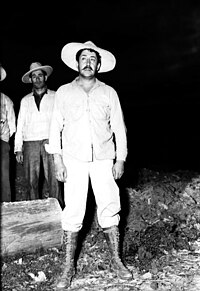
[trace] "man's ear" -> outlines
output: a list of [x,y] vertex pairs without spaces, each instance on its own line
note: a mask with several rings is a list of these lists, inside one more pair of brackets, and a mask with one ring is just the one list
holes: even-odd
[[46,74],[45,76],[45,80],[46,82],[48,78]]
[[32,80],[30,76],[29,79],[30,83],[32,83]]
[[78,61],[76,61],[76,67],[78,70]]

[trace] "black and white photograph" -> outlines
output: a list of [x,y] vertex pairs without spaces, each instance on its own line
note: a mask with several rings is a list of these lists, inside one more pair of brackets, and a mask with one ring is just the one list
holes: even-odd
[[1,11],[0,74],[1,109],[1,269],[1,290],[24,291],[34,290],[115,291],[200,291],[200,106],[200,5],[199,1],[179,0],[145,0],[137,1],[89,0],[85,1],[48,2],[6,3]]

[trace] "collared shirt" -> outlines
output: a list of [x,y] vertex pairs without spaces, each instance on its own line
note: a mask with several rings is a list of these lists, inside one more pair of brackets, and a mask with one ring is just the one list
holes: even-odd
[[[50,153],[67,154],[83,161],[92,161],[94,156],[97,159],[110,159],[125,160],[127,155],[127,148],[126,129],[122,111],[118,96],[116,92],[113,88],[98,80],[96,80],[95,86],[87,94],[77,82],[77,78],[75,80],[60,87],[56,92],[54,108],[50,130],[49,145],[46,145],[46,150]],[[62,147],[61,149],[60,136],[60,132],[62,132]]]
[[1,93],[1,133],[0,131],[1,136],[0,139],[8,143],[10,138],[16,130],[16,119],[14,109],[14,105],[11,99],[3,93]]
[[55,95],[55,91],[49,90],[49,88],[47,92],[43,97],[40,104],[40,110],[38,110],[33,92],[23,97],[20,103],[20,108],[17,121],[17,128],[15,136],[14,148],[14,152],[22,151],[23,145],[23,141],[33,141],[47,139],[49,138],[49,131],[50,123],[52,115],[53,108]]

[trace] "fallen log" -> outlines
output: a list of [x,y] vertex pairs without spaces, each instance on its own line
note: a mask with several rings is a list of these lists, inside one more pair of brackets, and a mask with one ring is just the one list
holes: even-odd
[[47,198],[49,199],[23,201],[15,202],[5,202],[1,203],[1,256],[8,255],[13,255],[22,252],[29,253],[34,252],[39,249],[45,249],[53,247],[57,247],[61,246],[62,235],[61,220],[61,213],[62,211],[58,202],[56,198]]

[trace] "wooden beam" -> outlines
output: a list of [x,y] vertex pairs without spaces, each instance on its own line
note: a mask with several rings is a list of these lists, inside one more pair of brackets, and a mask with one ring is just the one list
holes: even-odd
[[5,202],[1,203],[1,256],[8,255],[12,255],[16,254],[20,252],[30,253],[42,248],[47,249],[45,248],[57,247],[61,246],[62,235],[61,218],[61,214],[62,210],[56,198],[49,198],[48,199],[23,201],[15,202]]

